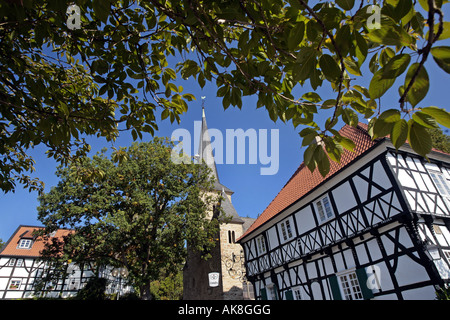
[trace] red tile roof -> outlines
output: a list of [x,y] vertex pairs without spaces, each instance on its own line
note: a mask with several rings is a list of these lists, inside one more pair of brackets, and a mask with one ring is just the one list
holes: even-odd
[[[28,226],[19,226],[18,228],[8,241],[3,249],[0,253],[0,256],[10,256],[33,257],[39,257],[41,256],[40,252],[44,249],[45,243],[43,237],[36,237],[35,231],[42,230],[44,227]],[[21,239],[34,239],[31,248],[27,249],[23,248],[18,248],[18,244]],[[66,229],[58,229],[54,237],[59,238],[73,232],[73,231]]]
[[317,168],[313,173],[302,163],[293,175],[277,195],[263,212],[250,227],[240,239],[248,235],[281,212],[289,206],[311,191],[320,184],[328,179],[347,165],[379,142],[380,140],[373,141],[367,132],[367,125],[360,122],[356,128],[346,125],[338,132],[343,136],[349,138],[355,143],[354,153],[346,150],[341,154],[341,160],[339,164],[330,160],[330,170],[326,177],[322,177]]

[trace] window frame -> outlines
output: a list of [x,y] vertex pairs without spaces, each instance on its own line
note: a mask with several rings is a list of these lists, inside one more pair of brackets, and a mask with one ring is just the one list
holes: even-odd
[[228,230],[228,242],[229,244],[233,244],[236,243],[235,240],[235,231],[233,230]]
[[263,235],[259,235],[259,236],[255,238],[257,254],[259,256],[264,254],[267,253],[267,247],[265,241],[265,239]]
[[[8,290],[20,290],[20,285],[21,287],[22,280],[14,279],[13,278],[10,282],[9,287],[8,285]],[[14,284],[14,283],[18,283],[19,284]]]
[[32,239],[28,239],[24,238],[22,239],[20,239],[18,245],[17,244],[17,249],[31,249],[31,248],[33,244],[33,240]]
[[303,300],[303,298],[301,292],[301,286],[295,286],[297,287],[293,287],[292,290],[293,299],[296,300]]
[[[343,300],[364,300],[364,295],[355,269],[351,269],[337,274],[338,283],[341,291],[341,295]],[[341,279],[345,277],[345,280]],[[348,299],[349,296],[352,299]]]
[[[330,198],[327,193],[326,195],[325,195],[314,200],[314,206],[316,210],[316,214],[318,219],[319,224],[325,223],[326,222],[334,218],[336,216],[335,215],[331,202]],[[331,215],[328,214],[327,208],[329,208],[329,213],[330,211]],[[325,203],[325,200],[328,204],[328,207]]]
[[16,263],[17,259],[15,258],[11,258],[8,262],[7,266],[12,267],[14,267]]
[[428,172],[438,193],[442,196],[449,198],[450,198],[450,183],[442,172],[436,170],[430,169],[428,169]]
[[20,267],[24,266],[24,259],[17,259],[16,263],[16,267]]
[[450,250],[442,250],[444,257],[447,261],[447,262],[450,266]]
[[282,238],[284,242],[291,240],[293,237],[294,239],[294,232],[290,218],[288,218],[284,220],[279,224],[279,226]]

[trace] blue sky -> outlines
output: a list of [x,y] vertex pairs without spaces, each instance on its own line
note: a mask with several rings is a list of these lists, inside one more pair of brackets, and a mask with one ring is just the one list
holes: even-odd
[[[200,89],[193,81],[181,81],[185,91],[196,94],[197,100],[190,102],[188,112],[182,116],[180,124],[171,124],[167,119],[159,124],[159,131],[156,136],[170,136],[175,129],[182,128],[189,130],[194,137],[194,121],[201,121],[201,97],[206,96],[205,105],[208,128],[221,130],[225,138],[225,129],[267,129],[270,137],[270,129],[279,129],[279,169],[276,175],[260,175],[261,163],[253,164],[217,164],[220,182],[235,192],[232,197],[232,201],[239,215],[256,218],[267,206],[273,199],[302,162],[304,148],[301,148],[301,139],[298,134],[302,127],[295,129],[291,123],[272,122],[264,109],[256,109],[256,97],[244,97],[242,110],[233,107],[223,110],[221,98],[216,97],[216,87],[212,84],[207,84],[204,89]],[[14,193],[0,194],[0,239],[7,241],[19,224],[28,225],[42,225],[37,219],[37,192],[28,192],[19,185]],[[417,107],[424,107],[434,105],[450,111],[450,76],[437,66],[430,55],[425,65],[430,77],[430,89],[427,96]],[[44,153],[45,149],[39,146],[29,152],[36,160],[36,172],[32,174],[45,182],[47,191],[58,182],[55,172],[57,164],[53,159],[48,159]],[[398,108],[398,87],[404,80],[404,74],[394,85],[381,100],[383,109]],[[89,142],[92,146],[92,155],[104,147],[113,146],[104,140],[90,137]],[[114,143],[115,147],[128,146],[133,142],[130,132],[121,132],[120,138]],[[336,94],[330,92],[327,87],[317,89],[323,100],[335,98]],[[371,74],[367,71],[363,71],[363,78],[352,84],[359,84],[367,87]],[[323,114],[316,120],[322,124],[329,114]],[[450,40],[440,41],[435,45],[450,45]],[[151,135],[145,134],[142,140],[147,141],[152,139]],[[302,94],[312,90],[307,87],[301,89]],[[448,16],[450,11],[447,7],[444,11],[444,16]],[[416,62],[418,56],[413,56],[412,62]]]

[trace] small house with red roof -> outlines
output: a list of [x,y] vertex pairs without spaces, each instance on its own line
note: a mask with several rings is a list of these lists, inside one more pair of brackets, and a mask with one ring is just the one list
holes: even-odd
[[[61,239],[65,236],[73,232],[73,230],[63,229],[59,229],[49,235],[48,239],[38,235],[38,231],[44,229],[41,227],[20,225],[16,230],[0,251],[0,300],[5,299],[14,299],[31,298],[37,296],[35,291],[37,283],[45,279],[45,275],[52,271],[51,267],[48,263],[41,259],[41,252],[44,248],[47,241],[51,241],[54,239]],[[95,275],[93,267],[87,265],[82,268],[69,260],[61,274],[66,274],[66,276],[53,279],[41,284],[42,288],[38,294],[40,296],[56,298],[65,298],[73,296]],[[106,278],[108,282],[106,293],[126,293],[132,289],[120,277],[112,275],[112,268],[108,267],[103,267],[98,274],[99,277]]]
[[278,194],[257,219],[238,240],[244,249],[247,279],[253,284],[255,297],[262,300],[294,300],[435,299],[437,290],[450,282],[450,155],[436,150],[432,151],[426,159],[416,154],[407,143],[397,151],[388,138],[372,140],[367,132],[367,125],[361,123],[356,127],[345,125],[339,134],[354,141],[356,146],[353,152],[345,150],[339,163],[331,162],[330,172],[323,178],[316,169],[313,173],[302,163]]

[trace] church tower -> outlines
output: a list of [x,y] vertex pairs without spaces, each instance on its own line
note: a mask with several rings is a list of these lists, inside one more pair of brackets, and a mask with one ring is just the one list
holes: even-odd
[[[234,192],[225,186],[221,184],[212,150],[211,141],[207,126],[204,106],[202,106],[202,121],[198,154],[195,156],[200,163],[204,161],[211,170],[211,174],[215,180],[214,185],[214,192],[221,193],[222,199],[220,205],[223,212],[230,220],[225,224],[221,224],[219,234],[215,238],[219,240],[214,248],[210,253],[212,257],[206,261],[201,258],[199,253],[189,249],[186,263],[183,272],[183,300],[227,300],[231,299],[238,300],[248,297],[247,293],[254,291],[247,288],[242,276],[244,271],[242,248],[235,240],[239,238],[248,228],[252,223],[256,219],[240,217],[237,213],[231,201],[231,197]],[[218,285],[210,286],[209,277],[215,273],[219,274]],[[209,219],[217,219],[219,211],[217,210],[209,215]]]

